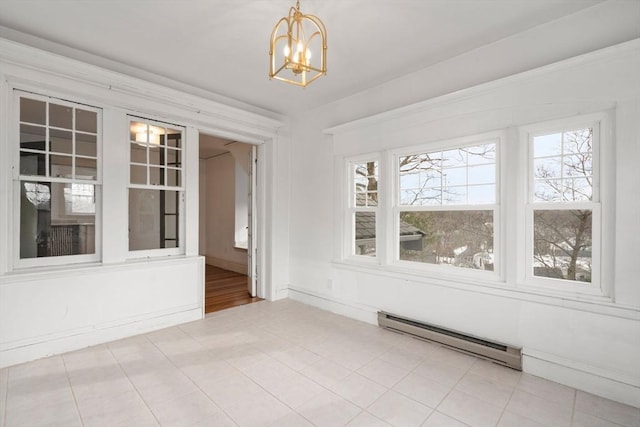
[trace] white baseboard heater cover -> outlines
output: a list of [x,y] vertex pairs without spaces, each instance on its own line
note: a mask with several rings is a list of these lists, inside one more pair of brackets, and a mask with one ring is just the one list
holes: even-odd
[[380,311],[378,315],[378,323],[380,327],[437,343],[456,350],[492,361],[517,370],[522,370],[522,360],[521,349],[504,344],[490,341],[470,335],[417,321]]

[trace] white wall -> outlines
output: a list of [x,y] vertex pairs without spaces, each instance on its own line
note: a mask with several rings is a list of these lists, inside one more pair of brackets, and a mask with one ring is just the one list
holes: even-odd
[[[294,118],[291,152],[290,296],[323,307],[374,323],[376,310],[384,310],[523,347],[525,371],[640,407],[640,293],[637,255],[640,244],[640,199],[636,197],[640,171],[635,164],[640,143],[640,56],[637,43],[584,61],[575,61],[465,91],[470,86],[640,36],[637,20],[640,9],[638,2],[606,2],[575,15],[501,41]],[[558,297],[521,291],[516,277],[509,277],[498,288],[365,266],[352,266],[339,261],[341,204],[340,164],[343,157],[495,130],[506,130],[511,144],[518,143],[516,126],[597,111],[613,113],[616,139],[614,212],[615,234],[608,240],[615,245],[615,260],[608,278],[613,292],[612,301],[598,303],[582,301],[579,297]],[[335,137],[323,133],[323,129],[454,91],[461,91],[411,108],[402,109],[333,131]]]
[[236,193],[236,160],[230,152],[207,160],[206,165],[207,176],[206,205],[206,239],[207,243],[206,252],[207,262],[215,266],[246,274],[248,261],[246,250],[235,247]]

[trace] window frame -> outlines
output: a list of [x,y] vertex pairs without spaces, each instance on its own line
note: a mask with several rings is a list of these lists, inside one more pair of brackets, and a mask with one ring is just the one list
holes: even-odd
[[[520,141],[524,151],[522,169],[526,171],[524,191],[525,197],[521,204],[524,235],[520,240],[524,248],[520,253],[524,254],[525,261],[519,276],[523,288],[537,289],[555,293],[566,293],[596,296],[605,296],[607,292],[603,285],[603,264],[607,262],[602,251],[603,243],[603,223],[609,219],[603,216],[603,197],[608,190],[605,173],[607,160],[601,151],[603,136],[607,136],[610,126],[606,113],[594,113],[568,118],[546,121],[520,127]],[[592,128],[592,197],[590,201],[534,201],[535,190],[534,137],[587,128]],[[536,211],[553,210],[587,210],[591,210],[591,282],[586,282],[538,276],[534,275],[534,215]]]
[[[389,263],[393,266],[404,271],[415,271],[443,277],[444,276],[465,280],[483,280],[489,282],[498,282],[504,280],[504,261],[502,255],[502,232],[503,228],[501,210],[501,200],[503,200],[503,186],[501,182],[504,151],[501,146],[505,139],[504,132],[496,131],[449,139],[397,149],[390,152],[389,160],[392,164],[392,196],[390,213],[392,217],[392,228]],[[495,162],[495,204],[448,204],[416,206],[402,205],[400,201],[400,180],[399,159],[404,156],[442,151],[447,151],[491,143],[495,144],[496,149]],[[494,219],[493,236],[494,270],[481,270],[403,260],[400,259],[400,216],[401,212],[452,211],[476,211],[478,210],[492,210]]]
[[[179,256],[185,254],[185,233],[186,229],[185,218],[186,182],[185,167],[185,150],[186,126],[128,114],[126,118],[128,138],[126,138],[128,163],[127,164],[127,184],[126,188],[127,206],[127,223],[130,229],[131,208],[130,201],[130,193],[131,189],[165,191],[178,191],[178,199],[177,211],[178,219],[177,236],[178,242],[177,247],[167,248],[162,248],[131,250],[129,242],[130,236],[128,232],[127,237],[127,259],[150,258],[168,256]],[[152,165],[149,158],[149,148],[146,149],[147,163],[133,162],[131,158],[131,145],[140,143],[131,138],[131,126],[134,122],[165,129],[179,130],[181,134],[181,146],[175,150],[179,153],[179,167],[169,168],[165,165],[159,168],[166,170],[176,170],[180,172],[180,185],[175,186],[167,185],[151,184],[149,169]],[[146,168],[147,184],[131,183],[131,165],[144,165]]]
[[[70,97],[61,98],[54,94],[46,95],[17,87],[11,87],[12,102],[11,125],[9,130],[10,140],[14,142],[10,148],[13,172],[12,176],[13,228],[13,269],[17,270],[94,263],[100,262],[102,258],[102,187],[103,183],[102,170],[103,109],[98,107],[74,100]],[[49,166],[45,168],[50,173],[43,175],[24,175],[20,173],[20,132],[21,123],[20,116],[20,98],[45,102],[47,106],[51,103],[96,113],[96,179],[61,178],[52,176]],[[94,186],[95,211],[94,232],[95,253],[89,254],[65,255],[28,258],[21,258],[21,187],[24,182],[46,182],[52,184],[86,184]],[[71,155],[64,155],[72,158],[72,173],[74,176],[76,171],[75,158],[91,158],[91,156],[77,155],[74,149]],[[45,138],[49,135],[49,128],[58,128],[49,124],[47,119]],[[91,134],[91,132],[81,131],[74,129],[69,130],[73,135],[74,141],[76,132]],[[51,151],[47,144],[44,152],[46,157]],[[79,216],[90,215],[86,214],[72,214]],[[46,116],[50,114],[46,107]],[[75,114],[72,121],[75,123]]]
[[[382,165],[379,153],[367,154],[348,158],[345,162],[348,190],[344,220],[344,231],[343,236],[347,236],[343,241],[343,258],[352,260],[359,263],[374,264],[381,264],[382,257],[380,252],[383,245],[381,240],[382,234],[382,230],[380,217],[384,191],[381,185]],[[356,206],[355,175],[356,165],[376,161],[378,174],[377,175],[378,184],[377,188],[378,200],[377,206]],[[360,212],[373,212],[375,215],[375,224],[376,236],[375,241],[376,250],[374,256],[357,254],[356,251],[355,215]]]

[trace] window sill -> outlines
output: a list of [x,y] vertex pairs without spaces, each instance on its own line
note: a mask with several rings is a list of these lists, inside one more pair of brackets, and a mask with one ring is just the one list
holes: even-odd
[[579,294],[575,292],[559,291],[553,291],[542,288],[533,287],[518,283],[509,283],[499,280],[489,280],[485,277],[474,279],[465,277],[437,274],[421,270],[361,263],[351,260],[335,260],[331,263],[335,268],[363,273],[372,274],[448,288],[512,299],[602,314],[640,321],[640,307],[624,306],[613,302],[611,298],[600,295]]

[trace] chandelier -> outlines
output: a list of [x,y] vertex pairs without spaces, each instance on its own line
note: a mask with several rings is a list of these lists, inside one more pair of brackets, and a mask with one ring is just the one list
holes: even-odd
[[323,23],[316,16],[303,14],[300,10],[300,1],[297,0],[295,8],[291,7],[288,16],[280,19],[272,31],[270,43],[270,66],[269,77],[304,87],[326,73],[326,31]]

